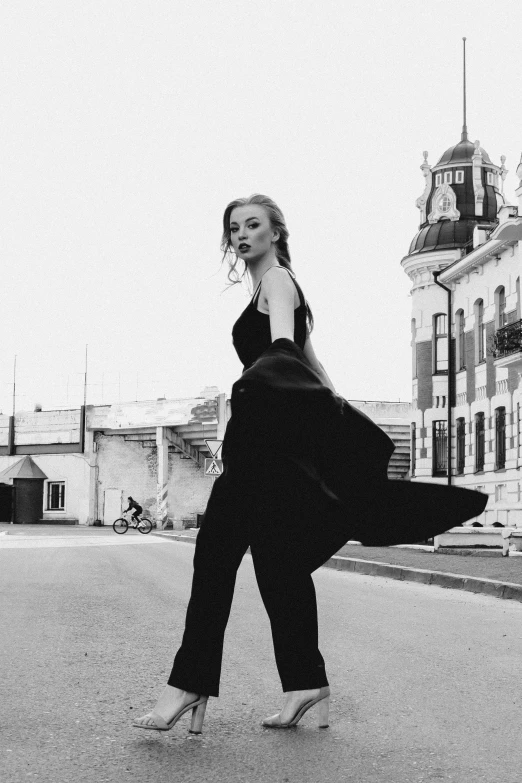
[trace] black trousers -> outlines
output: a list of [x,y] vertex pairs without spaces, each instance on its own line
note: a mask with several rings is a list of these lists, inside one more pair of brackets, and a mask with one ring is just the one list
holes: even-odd
[[296,550],[296,535],[302,540],[306,524],[321,525],[314,492],[298,468],[287,460],[250,455],[228,467],[226,472],[215,480],[195,547],[193,580],[182,643],[175,657],[168,685],[199,694],[218,696],[224,637],[232,602],[237,570],[246,550],[250,546],[258,587],[270,620],[276,663],[284,692],[328,686],[323,656],[319,652],[316,595],[310,569]]

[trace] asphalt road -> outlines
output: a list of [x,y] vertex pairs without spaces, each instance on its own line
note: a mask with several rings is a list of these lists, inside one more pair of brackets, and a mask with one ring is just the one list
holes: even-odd
[[521,783],[522,755],[520,665],[522,659],[521,604],[434,587],[321,569],[314,574],[320,614],[320,638],[332,689],[331,728],[317,730],[311,710],[293,731],[262,729],[260,719],[277,711],[282,702],[267,619],[256,586],[251,559],[246,555],[238,575],[236,594],[226,638],[221,698],[209,700],[203,738],[189,738],[184,717],[169,734],[143,733],[131,727],[132,718],[150,708],[165,681],[181,637],[192,572],[193,546],[129,532],[122,540],[108,535],[90,536],[88,546],[64,531],[63,536],[0,541],[0,597],[3,622],[0,674],[0,775],[6,783],[25,781],[147,782],[314,783],[345,781],[391,783],[454,781],[461,783]]

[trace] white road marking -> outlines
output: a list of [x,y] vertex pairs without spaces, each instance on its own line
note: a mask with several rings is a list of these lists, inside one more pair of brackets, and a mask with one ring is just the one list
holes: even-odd
[[105,536],[80,537],[74,536],[54,537],[32,536],[3,536],[0,540],[0,550],[7,549],[61,548],[74,547],[105,546],[114,546],[167,543],[169,542],[159,537],[131,536],[117,536],[116,533],[114,538],[109,538]]

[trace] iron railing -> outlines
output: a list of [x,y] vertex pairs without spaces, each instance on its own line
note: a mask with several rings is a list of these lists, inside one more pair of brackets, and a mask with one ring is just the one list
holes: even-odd
[[497,330],[493,342],[493,355],[495,359],[507,356],[517,352],[522,351],[522,319],[513,323],[507,325]]
[[447,422],[444,420],[435,420],[433,423],[433,433],[432,437],[433,451],[433,463],[432,472],[433,476],[446,476],[448,463],[447,456]]

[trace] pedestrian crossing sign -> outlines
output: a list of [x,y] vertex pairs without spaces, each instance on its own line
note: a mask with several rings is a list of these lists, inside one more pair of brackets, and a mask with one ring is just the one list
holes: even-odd
[[218,476],[222,474],[223,466],[222,460],[218,459],[210,458],[205,458],[205,475],[212,476]]

